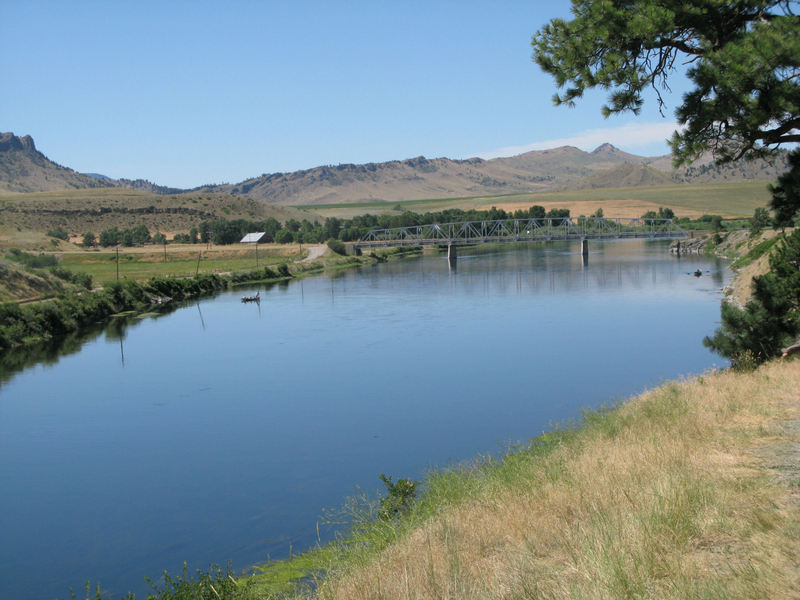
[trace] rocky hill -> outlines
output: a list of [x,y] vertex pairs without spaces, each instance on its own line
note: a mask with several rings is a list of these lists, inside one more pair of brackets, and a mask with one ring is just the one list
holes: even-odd
[[24,193],[112,187],[119,187],[159,194],[169,194],[178,193],[182,190],[157,185],[145,180],[113,179],[103,175],[79,173],[52,161],[36,149],[34,141],[30,135],[19,137],[9,132],[0,134],[0,192]]
[[[287,173],[264,174],[235,184],[201,186],[187,192],[244,196],[259,201],[283,205],[315,205],[372,201],[392,202],[432,198],[484,196],[586,188],[661,185],[673,183],[698,183],[771,180],[787,169],[785,154],[772,161],[740,162],[723,166],[713,165],[710,159],[697,161],[690,167],[673,169],[670,156],[642,157],[627,153],[609,144],[603,144],[590,153],[570,146],[487,160],[472,158],[463,160],[415,158],[378,163],[329,165]],[[159,194],[176,194],[182,191],[157,185],[143,180],[112,179],[96,174],[81,174],[56,164],[37,151],[30,136],[19,138],[10,133],[0,134],[0,192],[32,192],[103,187],[121,187]]]
[[29,136],[18,137],[11,133],[0,133],[0,191],[13,192],[33,192],[102,187],[107,187],[108,183],[79,173],[50,161],[47,157],[36,149],[33,139]]

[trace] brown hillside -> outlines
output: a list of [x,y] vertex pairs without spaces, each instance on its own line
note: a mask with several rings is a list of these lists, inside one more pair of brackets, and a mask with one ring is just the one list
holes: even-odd
[[624,163],[616,167],[598,172],[585,178],[575,186],[575,189],[586,189],[632,187],[666,185],[673,183],[672,179],[668,174],[645,165],[629,163]]
[[0,133],[0,191],[18,193],[71,189],[78,189],[108,187],[106,182],[79,173],[50,161],[47,157],[36,149],[33,139],[29,136],[18,137],[11,133]]
[[10,133],[0,134],[0,192],[35,192],[95,188],[127,188],[164,195],[207,195],[238,196],[264,203],[284,205],[315,205],[367,202],[395,202],[413,200],[523,194],[561,190],[609,187],[651,186],[667,183],[707,183],[773,180],[787,168],[785,155],[779,155],[772,163],[765,161],[742,162],[721,166],[710,165],[710,159],[701,159],[689,167],[673,170],[670,157],[640,157],[622,151],[609,144],[603,144],[590,153],[569,146],[488,160],[473,158],[463,160],[415,158],[378,163],[329,165],[287,173],[266,174],[234,184],[212,185],[185,191],[162,187],[143,180],[112,179],[81,174],[56,164],[37,151],[30,136],[19,138]]

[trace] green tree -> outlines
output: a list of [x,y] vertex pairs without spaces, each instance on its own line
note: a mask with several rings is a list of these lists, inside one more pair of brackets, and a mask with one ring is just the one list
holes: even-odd
[[750,221],[750,233],[751,237],[754,237],[761,232],[761,230],[769,225],[771,221],[768,211],[762,207],[754,209],[754,214]]
[[[534,59],[544,71],[553,75],[559,88],[565,88],[553,98],[557,104],[573,105],[588,90],[599,87],[611,92],[601,112],[606,116],[627,111],[640,112],[645,90],[654,89],[662,115],[666,106],[662,92],[669,90],[668,81],[679,65],[690,64],[686,74],[692,85],[674,112],[681,127],[670,140],[675,165],[687,163],[709,151],[717,163],[772,154],[782,144],[800,142],[800,16],[795,14],[800,2],[793,0],[572,0],[573,20],[554,19],[533,36]],[[798,294],[790,271],[780,266],[793,263],[782,250],[780,259],[770,260],[771,271],[754,282],[754,299],[743,310],[724,303],[721,328],[706,344],[739,364],[749,361],[755,364],[775,354],[782,340],[797,332],[799,316],[795,307]],[[778,226],[790,223],[800,208],[800,149],[790,153],[790,170],[770,189]],[[721,228],[721,219],[714,217],[711,225],[717,233]]]
[[732,361],[734,367],[753,366],[778,355],[780,347],[792,340],[800,331],[800,230],[795,230],[791,236],[787,236],[770,257],[770,272],[754,279],[753,297],[743,309],[727,302],[722,305],[722,325],[713,336],[704,339],[704,344]]
[[99,236],[99,244],[104,247],[113,246],[121,242],[121,233],[116,226],[102,231]]
[[604,116],[627,111],[640,112],[645,89],[655,90],[662,113],[666,106],[662,93],[668,89],[668,79],[676,70],[676,65],[690,63],[687,76],[694,85],[676,109],[677,120],[683,128],[674,134],[671,143],[676,164],[687,162],[710,150],[718,162],[765,155],[774,145],[800,141],[800,18],[793,13],[798,0],[691,0],[572,0],[573,20],[554,19],[533,36],[534,60],[547,72],[554,76],[559,88],[566,88],[554,97],[555,103],[571,105],[587,90],[598,87],[611,91],[607,103],[602,109]]
[[93,247],[96,243],[96,238],[95,234],[91,232],[83,233],[82,242],[83,247]]
[[770,185],[770,191],[772,195],[770,206],[774,213],[774,223],[776,227],[782,227],[793,226],[795,218],[800,210],[800,150],[796,149],[789,154],[789,171],[780,176],[776,185]]
[[277,232],[275,236],[275,242],[281,244],[292,243],[294,240],[294,234],[290,230],[286,229],[282,229]]

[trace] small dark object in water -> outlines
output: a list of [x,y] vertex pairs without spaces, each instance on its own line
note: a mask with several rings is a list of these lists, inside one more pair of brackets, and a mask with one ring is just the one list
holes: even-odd
[[693,273],[695,277],[699,277],[702,276],[702,271],[699,269],[698,269]]
[[253,296],[245,296],[241,298],[241,302],[243,303],[247,303],[252,302],[260,303],[260,291]]

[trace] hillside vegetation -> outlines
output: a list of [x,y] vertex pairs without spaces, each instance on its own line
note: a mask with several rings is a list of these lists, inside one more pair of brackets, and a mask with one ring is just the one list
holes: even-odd
[[161,195],[121,188],[103,188],[10,195],[0,195],[0,241],[14,237],[17,230],[43,232],[60,226],[75,238],[88,231],[99,232],[113,227],[128,228],[143,224],[152,232],[160,231],[164,233],[187,230],[202,221],[219,218],[261,220],[271,217],[281,221],[314,217],[313,213],[296,209],[271,206],[248,198],[217,194],[183,194]]

